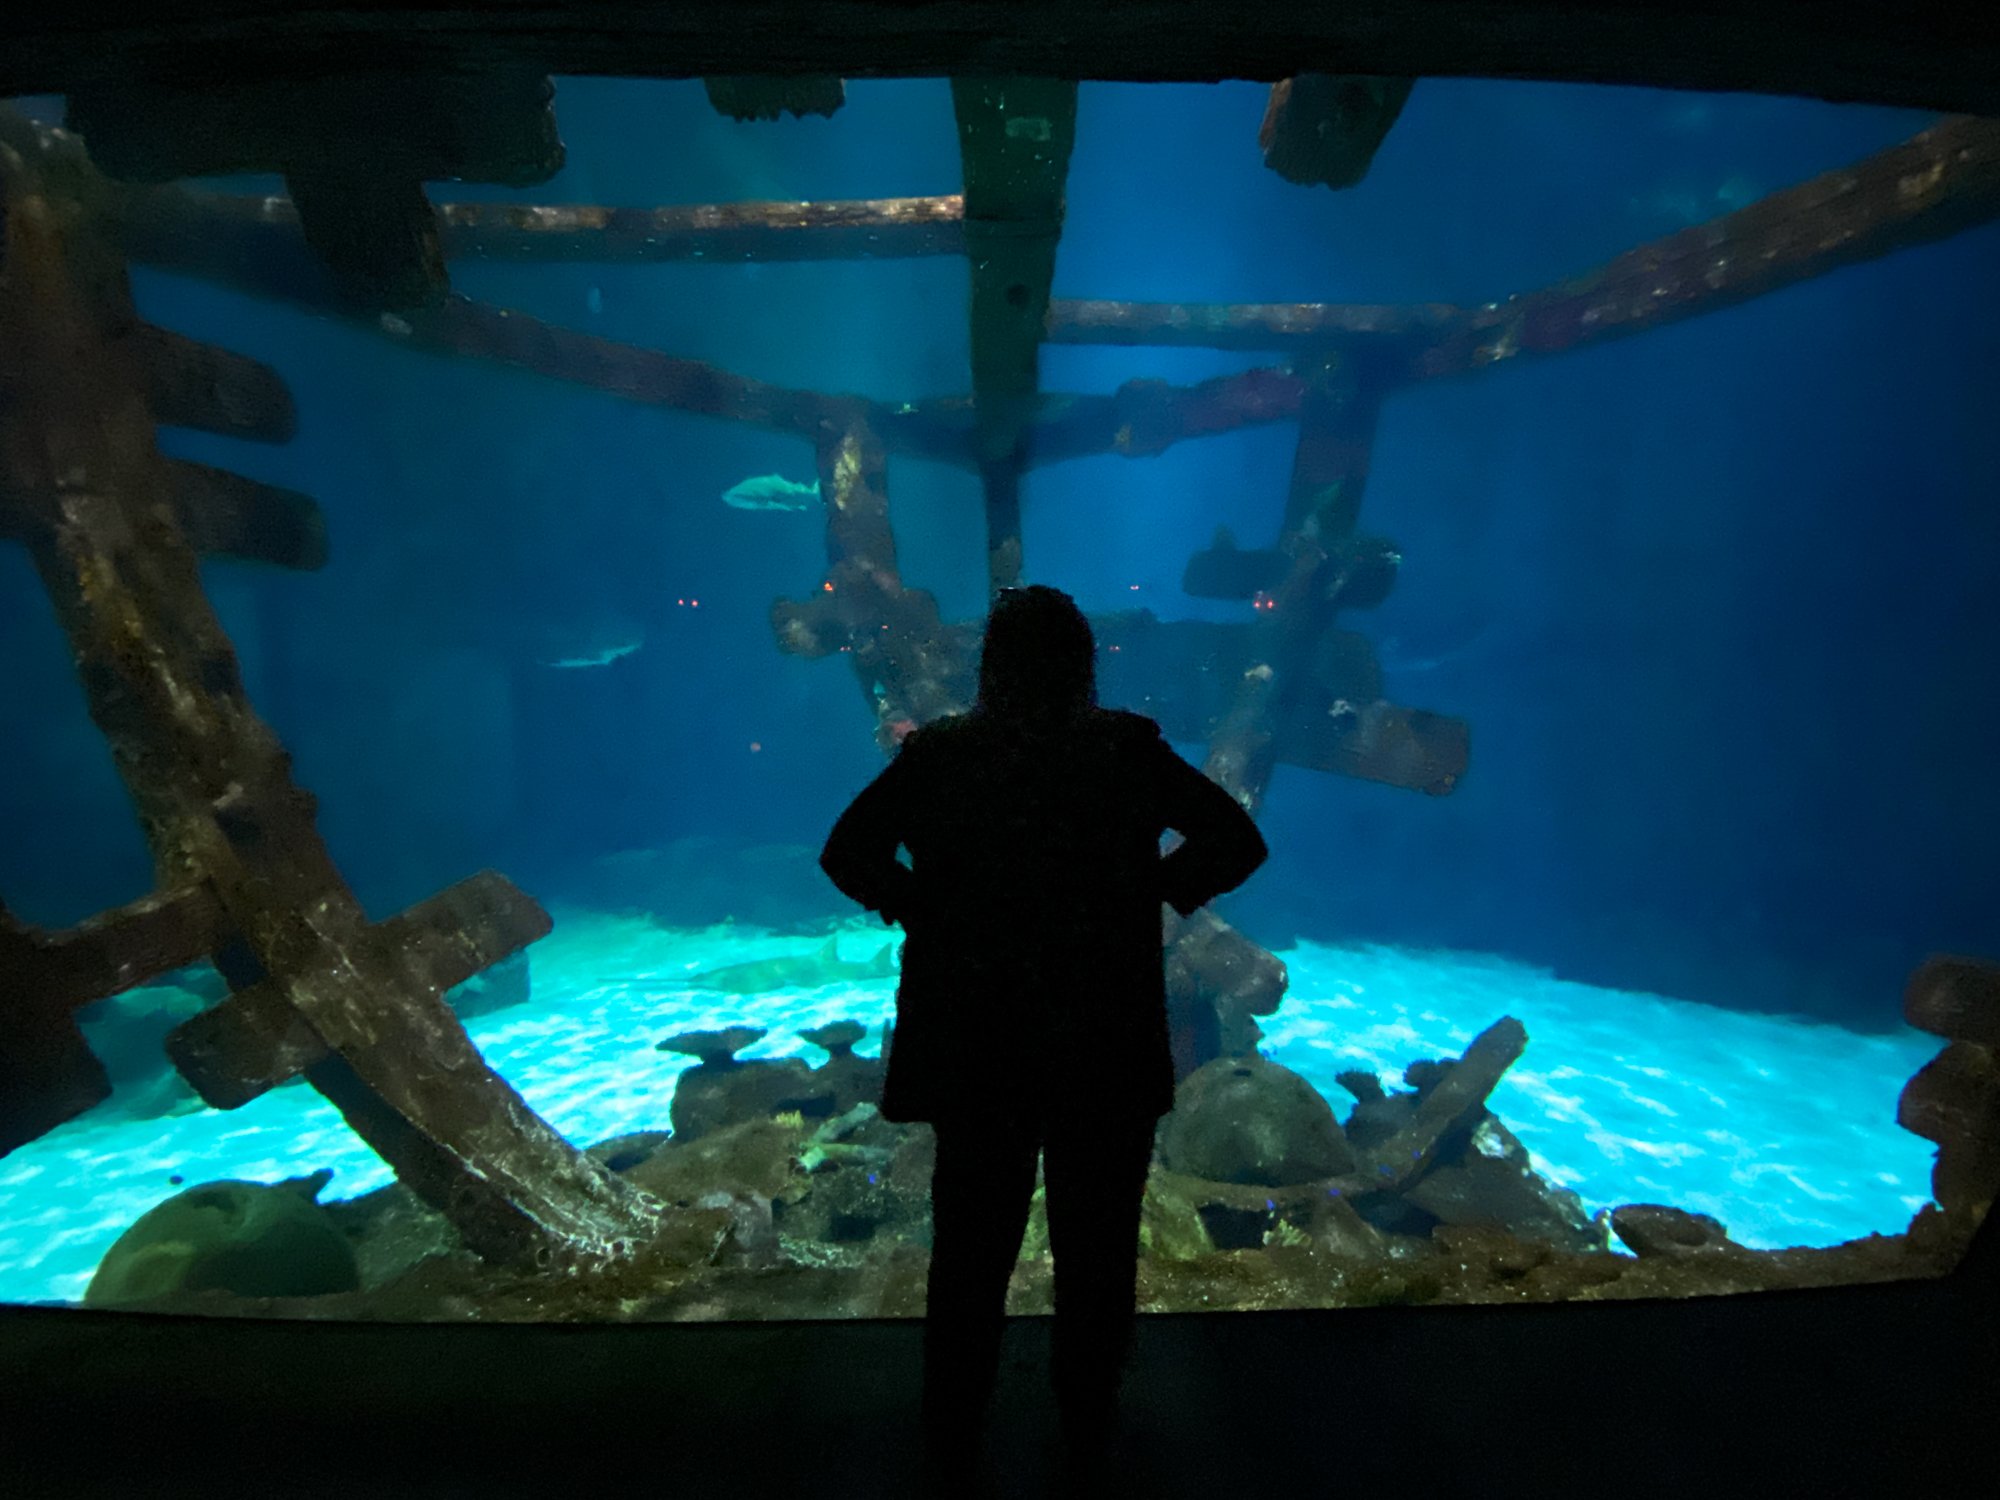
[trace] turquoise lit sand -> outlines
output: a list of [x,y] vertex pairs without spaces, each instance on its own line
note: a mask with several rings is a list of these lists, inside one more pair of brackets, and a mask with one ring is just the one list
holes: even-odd
[[[1293,984],[1281,1012],[1267,1021],[1266,1054],[1305,1075],[1344,1113],[1351,1100],[1332,1077],[1357,1066],[1395,1079],[1410,1060],[1452,1054],[1503,1013],[1525,1023],[1531,1044],[1496,1091],[1491,1104],[1552,1177],[1575,1189],[1592,1209],[1630,1201],[1667,1201],[1715,1215],[1749,1246],[1821,1245],[1901,1228],[1927,1199],[1931,1148],[1893,1123],[1899,1088],[1939,1044],[1914,1032],[1879,1036],[1570,983],[1512,962],[1470,955],[1304,944],[1286,952]],[[556,932],[531,950],[532,1003],[475,1019],[470,1032],[489,1060],[553,1126],[581,1145],[632,1130],[665,1129],[676,1077],[693,1060],[654,1051],[654,1042],[677,1031],[743,1023],[771,1032],[744,1056],[819,1056],[795,1031],[848,1016],[871,1026],[870,1053],[894,1007],[890,980],[744,998],[687,988],[686,976],[699,969],[813,948],[821,941],[734,928],[670,931],[639,918],[559,911]],[[390,1174],[314,1092],[295,1083],[237,1110],[133,1122],[102,1108],[0,1159],[0,1300],[77,1300],[104,1250],[133,1219],[186,1184],[227,1177],[272,1181],[331,1167],[330,1200],[382,1187]],[[858,922],[839,929],[841,956],[863,958],[897,934]]]

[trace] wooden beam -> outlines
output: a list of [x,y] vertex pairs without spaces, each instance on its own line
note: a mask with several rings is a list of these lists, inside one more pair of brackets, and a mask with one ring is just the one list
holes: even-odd
[[1765,197],[1733,213],[1635,248],[1583,276],[1508,299],[1478,313],[1419,358],[1414,371],[1421,376],[1451,375],[1526,356],[1559,353],[1732,306],[1842,267],[1940,239],[2000,216],[2000,120],[1958,117],[1858,162]]
[[289,389],[276,371],[258,361],[148,324],[137,323],[127,333],[139,361],[148,403],[157,422],[257,441],[280,443],[291,441],[296,429],[296,409]]
[[1340,189],[1356,185],[1366,176],[1373,159],[1412,91],[1414,79],[1318,73],[1305,73],[1273,84],[1258,139],[1266,166],[1292,183]]
[[1022,563],[1020,492],[1025,437],[1033,420],[1039,384],[1039,355],[1065,207],[1065,185],[1075,134],[1077,86],[1072,80],[1015,77],[955,78],[952,89],[964,177],[964,227],[970,279],[970,346],[976,451],[986,511],[989,599],[1018,581]]
[[12,5],[0,12],[0,95],[59,93],[84,85],[154,78],[197,84],[258,77],[306,81],[321,73],[385,68],[472,73],[506,65],[562,74],[692,77],[738,74],[833,74],[848,78],[1000,73],[1133,80],[1281,79],[1302,72],[1527,78],[1713,90],[1751,90],[2000,113],[2000,15],[1947,0],[1910,0],[1889,18],[1875,0],[1768,0],[1749,6],[1706,0],[1377,0],[1365,5],[1282,6],[1248,18],[1237,0],[1128,0],[1109,6],[1065,0],[747,0],[689,5],[685,0],[570,0],[526,6],[517,0],[404,0],[366,5],[184,0],[138,8],[119,0],[76,0],[62,7]]
[[352,1125],[416,1193],[451,1218],[469,1247],[500,1259],[587,1269],[621,1260],[657,1228],[659,1205],[590,1164],[488,1067],[447,1005],[424,988],[409,952],[366,918],[316,831],[314,799],[291,780],[289,755],[246,700],[235,654],[203,592],[195,553],[175,521],[171,474],[157,451],[139,363],[120,331],[133,321],[125,280],[74,207],[54,199],[18,152],[0,151],[5,277],[0,286],[0,488],[42,500],[29,550],[70,644],[92,718],[107,739],[163,877],[202,880],[236,941],[223,951],[233,985],[269,980],[330,1052],[313,1077]]
[[1050,303],[1045,341],[1064,344],[1189,347],[1241,350],[1300,349],[1347,340],[1423,345],[1454,328],[1468,313],[1447,304],[1374,305],[1360,304],[1185,304],[1059,299]]
[[[700,260],[712,263],[930,257],[964,253],[961,195],[816,202],[748,202],[640,208],[582,204],[533,205],[485,201],[437,204],[442,249],[447,258],[526,263],[587,262],[610,264]],[[288,297],[301,296],[314,282],[300,270],[303,247],[296,209],[286,197],[215,193],[177,187],[128,189],[115,195],[115,209],[128,252],[134,259]]]
[[712,107],[719,113],[735,120],[776,120],[787,113],[799,118],[809,114],[831,117],[845,104],[844,82],[836,75],[735,75],[704,78],[703,83]]
[[6,1034],[0,1049],[0,1155],[34,1139],[110,1096],[109,1075],[90,1049],[73,1015],[79,1008],[201,959],[218,945],[221,911],[207,888],[192,886],[151,896],[57,933],[22,925],[0,905],[0,1027]]
[[943,623],[933,594],[903,586],[888,514],[886,451],[863,421],[818,448],[819,483],[826,508],[826,545],[830,565],[819,590],[805,601],[778,600],[770,616],[780,650],[814,657],[844,652],[875,717],[877,746],[889,753],[911,728],[968,707],[972,701],[974,633]]
[[[242,989],[217,1006],[182,1023],[166,1039],[167,1054],[207,1103],[216,1108],[235,1108],[314,1066],[330,1054],[327,1044],[288,1000],[286,987],[268,979]],[[541,908],[497,871],[483,871],[385,921],[378,930],[416,991],[432,1000],[549,933],[553,924]]]

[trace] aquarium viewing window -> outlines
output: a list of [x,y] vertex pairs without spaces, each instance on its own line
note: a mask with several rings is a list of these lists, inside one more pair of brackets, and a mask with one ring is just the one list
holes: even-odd
[[[450,77],[91,87],[0,108],[0,614],[8,697],[0,810],[0,1300],[298,1317],[701,1320],[921,1314],[931,1137],[877,1113],[898,934],[846,911],[811,860],[834,812],[913,728],[970,705],[986,601],[1026,580],[1069,588],[1093,618],[1103,701],[1143,712],[1264,824],[1275,858],[1240,895],[1163,927],[1180,1100],[1162,1124],[1143,1222],[1140,1303],[1154,1311],[1688,1295],[1939,1275],[1956,1264],[2000,1182],[2000,966],[1974,957],[2000,939],[1975,883],[2000,815],[1977,744],[1996,629],[1991,388],[1961,389],[1999,341],[2000,122],[1828,104],[1575,86],[1301,75],[1265,89],[1038,79],[617,81],[495,69]],[[1048,1227],[1036,1209],[1009,1305],[1050,1307]],[[1036,1039],[997,1015],[990,1089]]]

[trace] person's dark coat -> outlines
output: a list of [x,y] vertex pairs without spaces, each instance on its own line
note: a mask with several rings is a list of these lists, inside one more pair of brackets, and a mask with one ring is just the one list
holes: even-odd
[[[1253,822],[1228,794],[1169,748],[1154,721],[1132,713],[1094,709],[1050,719],[1007,718],[981,711],[939,720],[907,736],[896,758],[839,818],[822,853],[821,866],[843,893],[905,927],[901,980],[882,1109],[891,1120],[928,1120],[1008,1109],[1042,1119],[1156,1117],[1172,1107],[1173,1089],[1162,954],[1162,901],[1185,915],[1246,879],[1268,852]],[[1159,842],[1168,829],[1184,840],[1163,858]]]

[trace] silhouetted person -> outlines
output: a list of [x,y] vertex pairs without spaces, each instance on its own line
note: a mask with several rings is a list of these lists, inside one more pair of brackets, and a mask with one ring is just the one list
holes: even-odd
[[[1268,852],[1253,822],[1229,795],[1171,750],[1150,718],[1096,707],[1093,632],[1067,594],[1036,586],[1003,591],[988,622],[975,708],[909,733],[895,759],[842,813],[822,853],[821,866],[844,893],[907,930],[882,1109],[889,1120],[931,1122],[937,1138],[924,1377],[924,1422],[929,1460],[972,1459],[997,1370],[1005,1297],[1026,1225],[1041,1152],[1055,1279],[1054,1383],[1067,1441],[1084,1452],[1108,1433],[1133,1322],[1140,1211],[1158,1117],[1171,1107],[1174,1087],[1165,1000],[1161,902],[1186,914],[1247,878]],[[1163,858],[1160,839],[1171,828],[1184,840]]]

